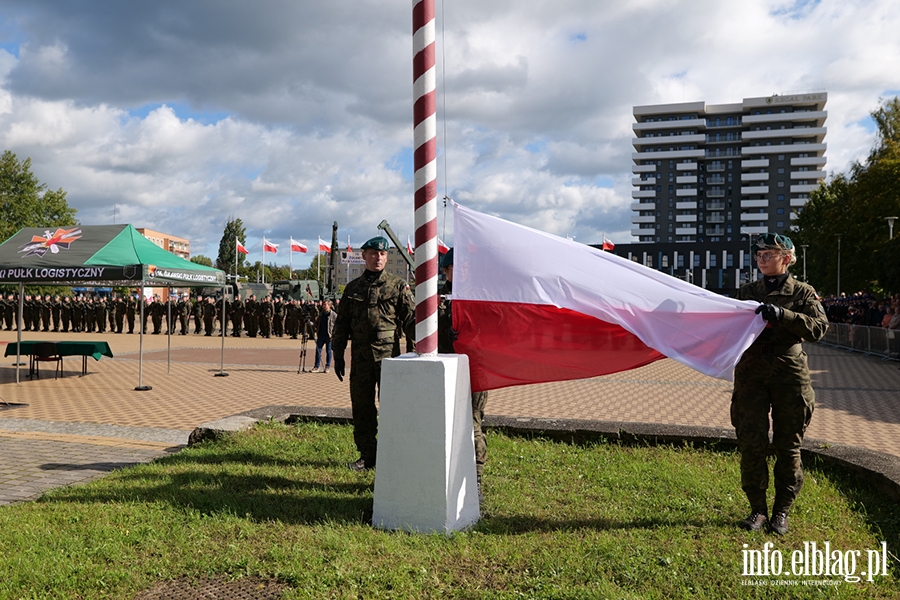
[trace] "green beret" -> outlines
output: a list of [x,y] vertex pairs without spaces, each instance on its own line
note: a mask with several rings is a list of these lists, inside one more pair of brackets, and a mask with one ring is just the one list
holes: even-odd
[[389,243],[387,239],[381,236],[379,236],[370,239],[363,244],[361,248],[362,250],[371,249],[382,251],[389,251]]
[[755,254],[760,251],[765,249],[784,250],[790,250],[794,248],[793,242],[786,236],[779,234],[768,233],[759,235],[751,245],[751,253]]
[[440,259],[440,269],[447,268],[453,266],[453,248],[450,248],[448,252],[442,255]]

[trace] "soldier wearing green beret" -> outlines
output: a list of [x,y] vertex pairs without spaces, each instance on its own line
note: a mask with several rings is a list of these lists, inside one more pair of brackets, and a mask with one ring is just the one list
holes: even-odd
[[[745,353],[735,368],[731,415],[741,455],[741,483],[750,503],[751,513],[741,524],[745,529],[756,531],[767,526],[770,532],[782,535],[788,531],[788,514],[803,484],[803,473],[800,449],[803,437],[812,415],[815,402],[806,355],[802,348],[802,341],[818,342],[825,334],[829,323],[813,287],[792,278],[787,268],[796,262],[794,245],[786,236],[769,233],[758,237],[750,248],[764,277],[739,288],[737,299],[762,302],[756,311],[767,323],[766,328]],[[769,476],[766,459],[769,442],[769,416],[770,410],[776,461],[774,467],[775,496],[770,518],[766,498]]]
[[347,285],[343,294],[333,332],[333,343],[335,372],[341,382],[345,373],[345,352],[348,342],[352,341],[351,351],[352,369],[350,376],[350,390],[354,427],[354,440],[360,455],[360,459],[348,466],[357,471],[375,468],[377,429],[376,389],[380,385],[381,359],[396,356],[394,337],[399,328],[410,339],[415,339],[415,301],[405,281],[385,271],[389,247],[386,238],[376,236],[362,245],[362,254],[366,267],[365,272]]

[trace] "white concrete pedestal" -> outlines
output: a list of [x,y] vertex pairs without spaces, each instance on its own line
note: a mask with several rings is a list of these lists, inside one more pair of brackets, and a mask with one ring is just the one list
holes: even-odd
[[464,529],[478,521],[480,514],[478,499],[474,450],[468,357],[464,355],[421,356],[407,354],[394,359],[387,359],[382,362],[376,477],[374,491],[373,526],[385,529],[425,532],[446,532]]

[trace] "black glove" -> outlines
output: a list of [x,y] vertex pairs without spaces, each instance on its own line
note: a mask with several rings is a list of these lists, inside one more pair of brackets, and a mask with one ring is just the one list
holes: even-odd
[[451,328],[448,332],[448,336],[452,343],[458,340],[459,332]]
[[761,304],[755,311],[756,314],[760,314],[768,323],[773,324],[781,321],[784,315],[784,311],[780,306],[769,304]]
[[335,373],[341,383],[345,374],[345,370],[346,366],[344,356],[334,356],[334,369]]

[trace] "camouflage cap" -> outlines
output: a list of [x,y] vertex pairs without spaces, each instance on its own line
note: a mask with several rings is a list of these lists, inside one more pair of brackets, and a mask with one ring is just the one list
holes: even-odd
[[386,251],[389,250],[389,243],[387,239],[381,236],[379,236],[370,239],[363,244],[361,248],[362,250],[371,249],[382,251]]
[[442,255],[440,261],[440,269],[447,268],[453,266],[453,252],[454,254],[453,248],[450,248],[448,252]]
[[779,234],[768,233],[759,235],[751,245],[751,253],[755,254],[760,251],[767,249],[782,250],[790,250],[794,248],[793,242],[786,236]]

